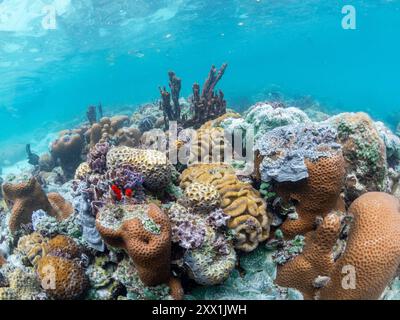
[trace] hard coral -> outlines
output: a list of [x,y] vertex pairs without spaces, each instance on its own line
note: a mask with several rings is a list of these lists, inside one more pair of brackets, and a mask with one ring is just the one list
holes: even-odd
[[77,167],[81,162],[81,155],[84,145],[84,141],[80,135],[75,133],[63,133],[59,138],[52,143],[51,148],[51,153],[53,158],[58,160],[65,174],[72,175],[75,171]]
[[221,207],[228,216],[232,217],[228,223],[228,227],[234,230],[236,241],[235,248],[245,251],[251,251],[255,249],[260,242],[264,241],[268,238],[269,234],[271,219],[270,215],[267,211],[266,205],[259,192],[252,187],[249,183],[241,182],[236,176],[235,172],[232,167],[224,164],[197,164],[185,170],[181,176],[181,187],[185,189],[193,182],[213,185],[219,192],[221,199]]
[[354,218],[347,241],[345,249],[336,261],[333,256],[334,248],[337,241],[341,226],[338,216],[333,213],[326,216],[323,222],[316,231],[308,233],[304,252],[278,269],[277,284],[296,288],[303,292],[305,298],[330,299],[378,299],[388,284],[395,275],[400,262],[400,249],[396,240],[399,236],[400,214],[400,201],[392,196],[384,193],[372,192],[359,197],[349,208],[349,212]]
[[107,155],[107,167],[110,169],[126,164],[131,165],[135,171],[142,174],[144,178],[144,186],[151,191],[159,191],[166,187],[171,181],[171,164],[164,154],[155,150],[147,150],[135,149],[127,147],[115,147],[110,150]]
[[43,287],[48,295],[52,298],[62,300],[68,300],[80,298],[88,287],[88,282],[83,268],[77,262],[58,256],[53,256],[49,255],[39,259],[38,264],[37,273]]
[[[123,248],[134,262],[141,280],[146,286],[153,286],[164,283],[169,283],[171,276],[170,266],[171,256],[171,226],[167,215],[158,207],[154,204],[147,205],[122,205],[117,207],[111,206],[106,206],[100,210],[97,216],[96,223],[97,228],[105,241],[112,246]],[[179,297],[179,293],[175,292],[172,296]]]
[[67,236],[61,235],[57,235],[57,236],[48,241],[45,245],[45,249],[46,255],[63,257],[67,259],[71,259],[80,258],[81,254],[81,250],[74,240]]
[[31,178],[29,181],[16,184],[7,183],[3,184],[3,191],[4,197],[9,206],[13,208],[9,222],[9,227],[12,232],[16,232],[22,225],[30,223],[33,211],[41,209],[45,211],[50,215],[55,216],[57,215],[56,211],[51,205],[46,195],[35,178]]
[[183,195],[185,199],[188,203],[188,206],[196,212],[201,213],[208,213],[217,207],[220,203],[220,195],[215,187],[211,185],[194,182],[188,185],[185,190]]

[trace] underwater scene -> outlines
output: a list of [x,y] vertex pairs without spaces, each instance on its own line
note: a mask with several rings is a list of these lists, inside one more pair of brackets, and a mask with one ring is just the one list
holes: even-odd
[[400,300],[400,41],[400,0],[62,0],[0,0],[0,229],[0,300],[396,300]]

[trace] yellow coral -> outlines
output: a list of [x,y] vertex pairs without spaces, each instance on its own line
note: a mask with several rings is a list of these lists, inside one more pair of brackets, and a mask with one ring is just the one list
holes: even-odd
[[45,245],[46,239],[39,233],[34,232],[34,233],[21,237],[18,242],[17,251],[23,255],[34,267],[40,258],[45,255]]
[[188,206],[196,212],[203,213],[207,213],[219,206],[220,202],[220,195],[217,189],[213,186],[209,184],[205,184],[194,182],[187,186],[184,192],[184,198],[187,202]]
[[35,275],[33,271],[29,270],[22,270],[18,268],[9,274],[8,278],[9,282],[9,287],[0,288],[0,300],[30,300],[34,299],[40,292],[40,287]]
[[227,226],[235,231],[235,248],[248,252],[255,249],[260,242],[264,241],[268,238],[270,229],[271,217],[267,210],[265,201],[263,200],[258,191],[253,188],[249,183],[241,182],[237,177],[233,168],[228,165],[220,163],[215,163],[211,164],[200,164],[194,165],[185,170],[181,176],[181,187],[185,189],[193,182],[213,185],[219,193],[221,198],[221,207],[227,215],[232,216]]
[[123,146],[112,148],[107,155],[107,168],[117,167],[123,164],[130,164],[133,168],[144,176],[144,186],[148,189],[154,191],[163,189],[171,182],[171,172],[172,166],[165,154],[155,150],[149,150],[135,149]]

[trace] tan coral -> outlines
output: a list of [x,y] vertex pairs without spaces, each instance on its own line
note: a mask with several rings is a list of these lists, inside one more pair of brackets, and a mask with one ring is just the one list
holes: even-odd
[[58,256],[45,256],[38,261],[38,266],[37,270],[38,276],[43,288],[51,298],[62,300],[69,300],[81,298],[88,286],[88,281],[86,277],[84,269],[77,262]]
[[[303,292],[305,298],[328,299],[354,299],[358,300],[369,299],[378,299],[386,287],[395,275],[400,263],[400,247],[399,243],[400,231],[400,203],[398,199],[386,193],[371,192],[363,195],[353,202],[349,210],[353,218],[345,248],[336,261],[332,260],[334,249],[340,228],[340,224],[335,216],[331,214],[325,217],[323,224],[315,231],[308,233],[304,252],[278,269],[277,284],[296,288]],[[312,285],[319,276],[327,277],[328,282],[316,287]]]
[[320,216],[323,217],[334,209],[340,201],[340,195],[343,183],[345,173],[343,156],[340,152],[335,155],[330,157],[322,158],[314,162],[307,160],[305,161],[307,166],[309,178],[293,183],[289,182],[285,183],[281,183],[277,185],[277,192],[286,202],[290,201],[294,203],[298,214],[298,219],[295,220],[287,219],[284,223],[281,228],[286,238],[291,238],[299,234],[303,235],[315,228],[315,219]]
[[199,213],[208,213],[219,206],[220,202],[220,195],[217,189],[213,186],[209,184],[204,184],[195,182],[188,185],[184,191],[183,197],[187,202],[188,207]]
[[115,138],[117,142],[118,140],[118,146],[136,147],[139,145],[140,141],[142,135],[139,129],[135,128],[120,128],[115,134]]
[[67,236],[63,235],[58,235],[50,240],[44,245],[46,255],[60,256],[65,258],[70,259],[80,258],[82,252],[80,248],[75,241],[71,238]]
[[36,298],[40,293],[40,286],[33,271],[29,270],[24,270],[17,268],[8,275],[9,283],[9,287],[0,288],[0,300],[32,300]]
[[52,192],[54,193],[48,193],[47,196],[50,203],[56,214],[57,220],[60,221],[66,219],[74,212],[74,208],[70,202],[66,200],[58,193]]
[[119,166],[123,164],[130,164],[133,168],[144,176],[144,186],[151,191],[159,191],[166,187],[171,182],[172,166],[166,155],[161,152],[154,150],[149,150],[135,149],[123,146],[121,147],[115,147],[110,150],[107,155],[107,167],[111,168]]
[[[175,281],[170,282],[172,277],[170,268],[171,258],[171,228],[168,216],[155,204],[147,205],[125,205],[118,207],[111,207],[107,206],[101,209],[98,214],[96,220],[96,226],[103,239],[111,246],[123,248],[134,262],[141,280],[146,286],[153,286],[165,283],[170,283],[174,284],[171,288],[173,296],[178,297],[182,287],[177,288]],[[150,223],[151,227],[146,227],[146,223]]]
[[78,167],[75,172],[74,179],[77,180],[82,180],[91,173],[91,169],[88,163],[86,162],[82,162]]
[[24,258],[33,266],[37,265],[38,260],[46,254],[45,245],[47,239],[43,237],[40,233],[35,232],[24,236],[19,239],[17,248],[17,252],[21,253]]
[[267,211],[266,204],[259,192],[252,187],[249,183],[241,182],[236,176],[234,169],[228,165],[220,163],[212,164],[197,164],[190,167],[183,172],[181,176],[181,186],[184,190],[193,182],[213,185],[219,192],[221,199],[221,207],[227,215],[232,216],[228,223],[228,227],[234,230],[236,234],[235,241],[236,239],[235,248],[248,252],[254,250],[260,242],[265,241],[269,235],[271,220],[271,214]]

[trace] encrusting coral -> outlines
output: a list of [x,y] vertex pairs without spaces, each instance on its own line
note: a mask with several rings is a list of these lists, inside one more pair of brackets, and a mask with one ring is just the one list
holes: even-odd
[[349,209],[349,213],[353,218],[346,244],[344,251],[339,253],[339,258],[335,257],[334,250],[340,231],[341,225],[339,217],[333,213],[326,216],[323,222],[315,232],[310,232],[306,237],[306,245],[304,252],[278,269],[277,284],[296,288],[303,292],[305,298],[328,299],[378,299],[386,287],[395,275],[400,263],[400,248],[397,240],[400,235],[400,200],[386,193],[372,192],[363,195],[353,202]]
[[9,222],[9,227],[12,232],[16,232],[22,225],[31,223],[32,212],[41,209],[51,216],[55,216],[60,220],[64,219],[72,213],[72,206],[63,199],[61,195],[55,193],[49,194],[49,198],[48,198],[35,178],[31,178],[26,182],[22,182],[17,184],[5,183],[2,188],[5,200],[12,209],[11,216]]
[[[137,205],[105,206],[98,213],[96,221],[96,226],[106,243],[112,246],[125,249],[125,250],[134,263],[140,278],[143,283],[148,286],[153,286],[164,283],[171,283],[175,284],[175,280],[172,278],[170,266],[171,256],[171,226],[167,215],[158,207],[154,204],[147,205]],[[182,288],[173,285],[171,295],[176,299],[182,298]]]
[[228,223],[228,227],[234,231],[236,241],[235,248],[245,251],[251,251],[255,249],[260,242],[264,241],[268,238],[269,234],[271,219],[269,212],[267,210],[265,201],[263,200],[258,191],[253,188],[251,184],[245,182],[241,182],[236,176],[234,169],[228,165],[219,163],[212,164],[197,164],[190,167],[183,172],[181,176],[181,186],[184,190],[193,182],[205,184],[210,184],[218,190],[221,198],[221,207],[225,213],[231,217]]

